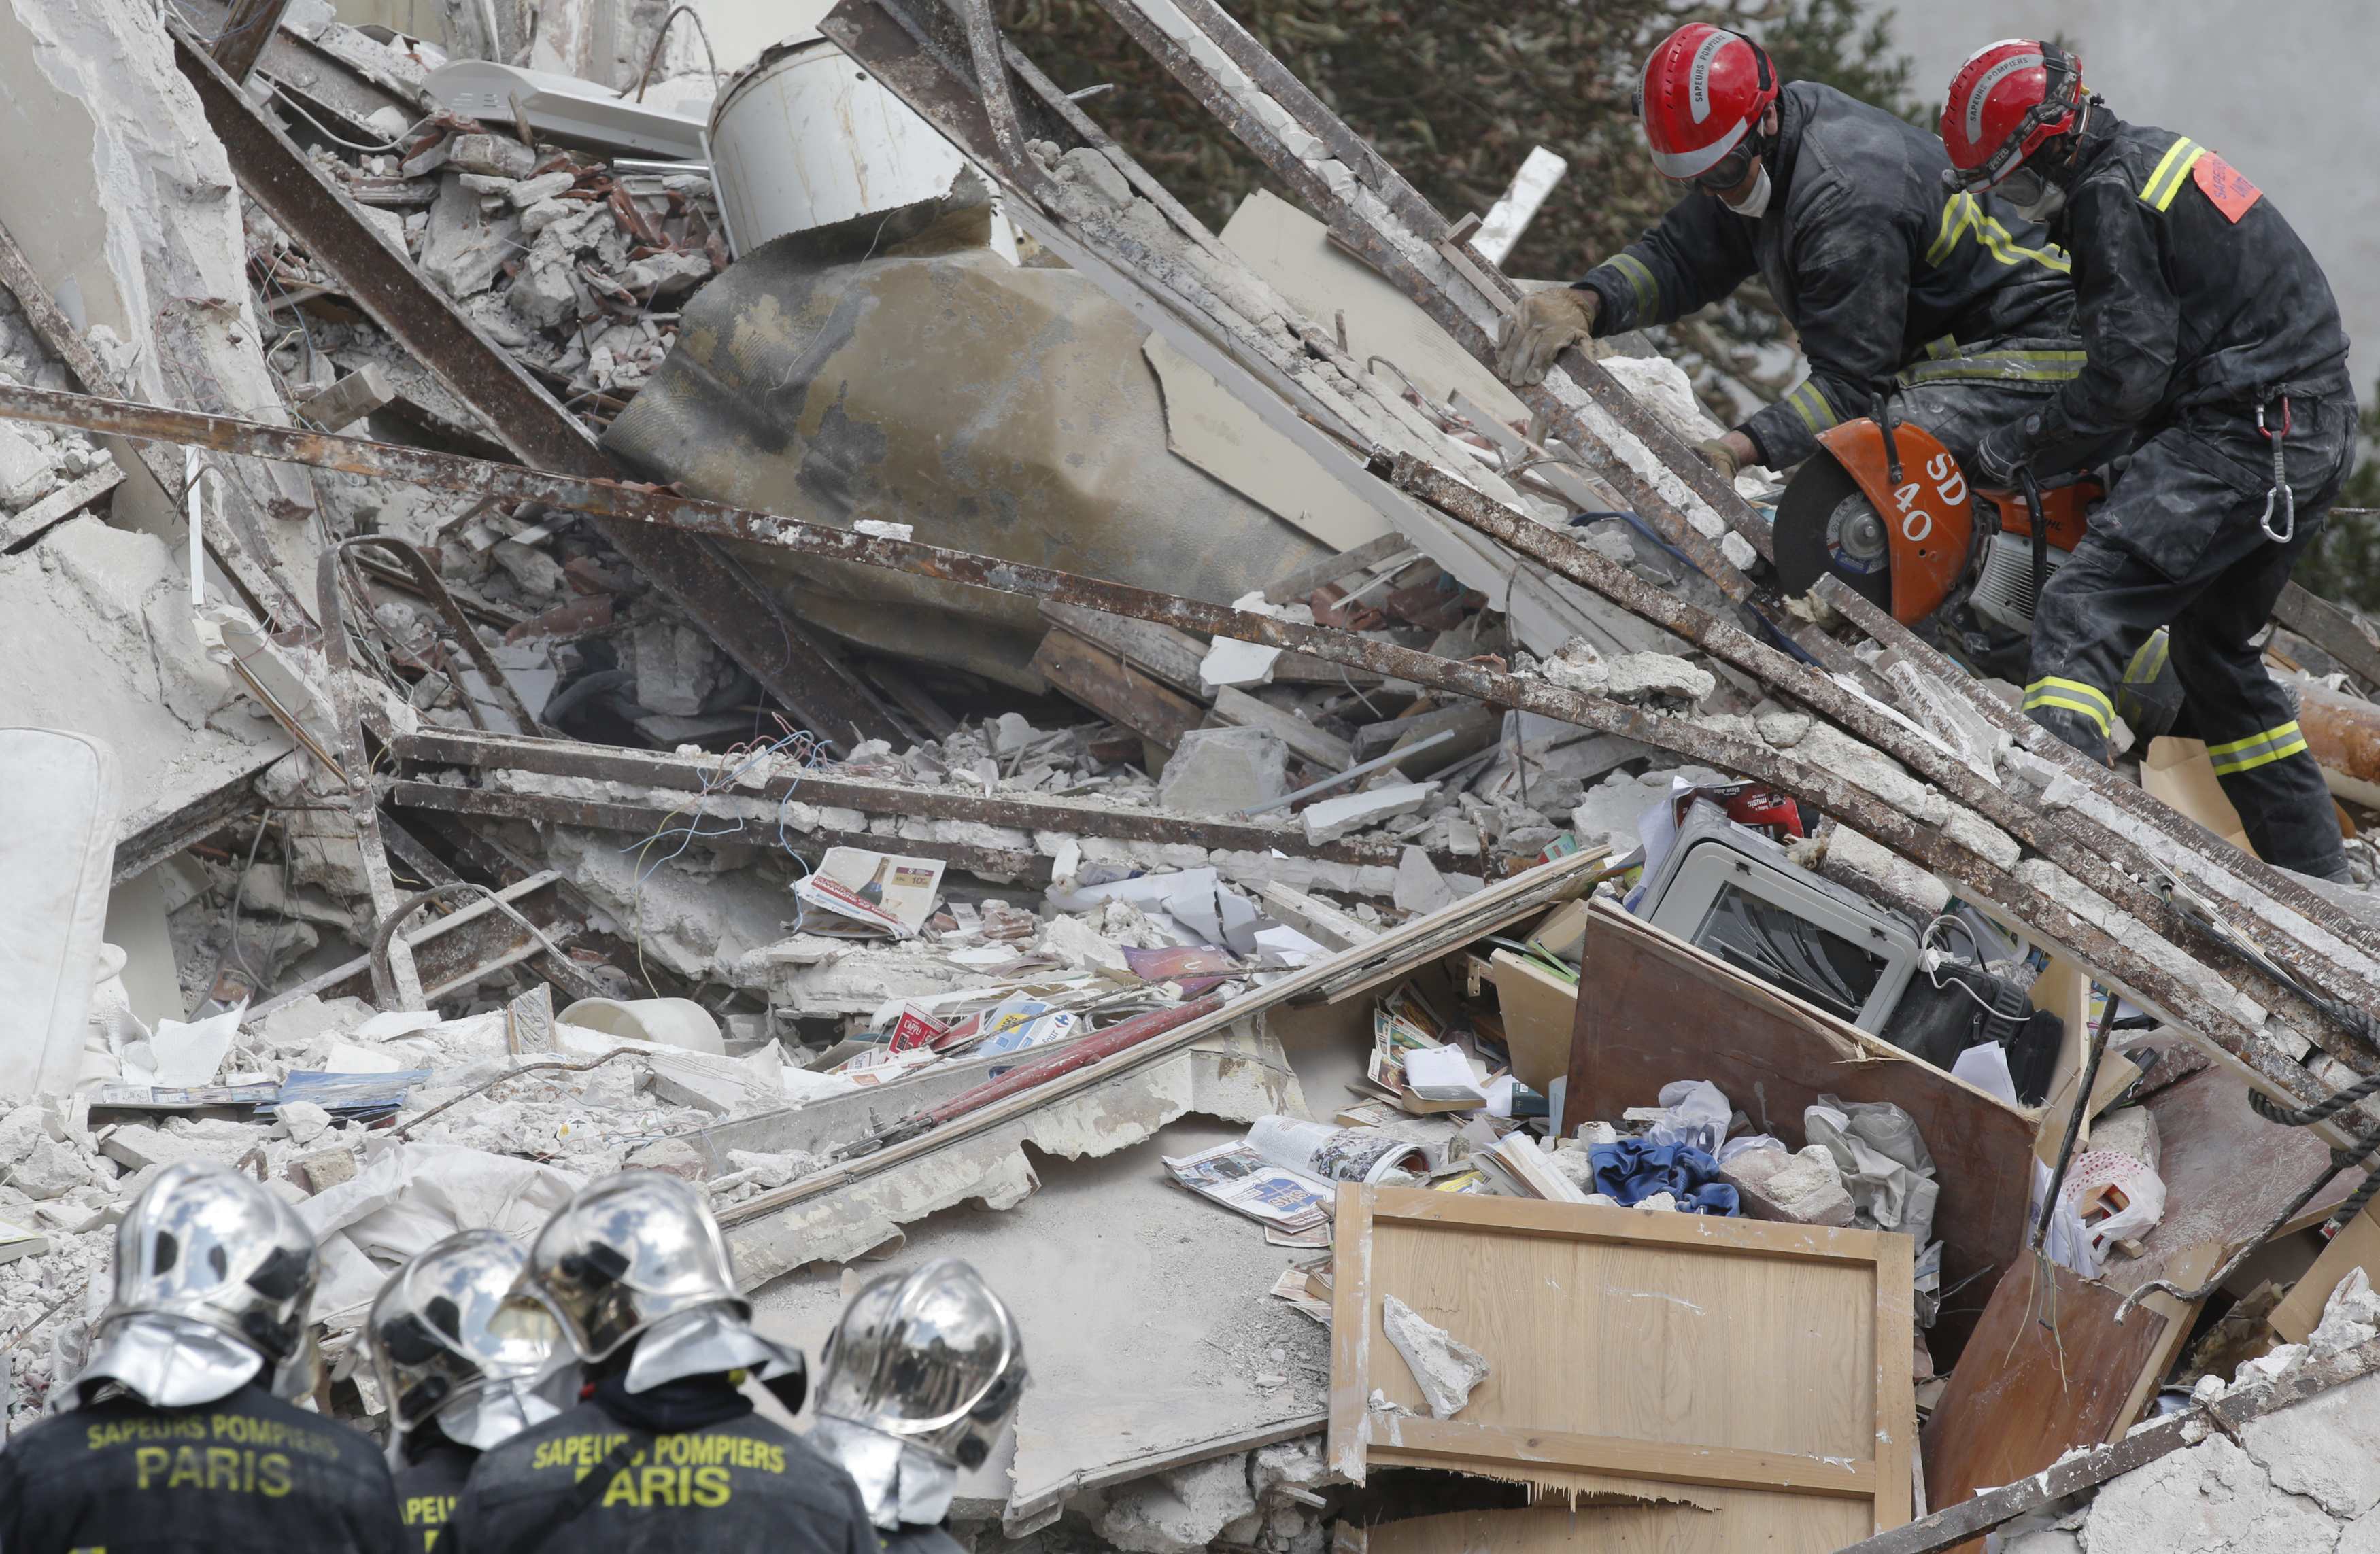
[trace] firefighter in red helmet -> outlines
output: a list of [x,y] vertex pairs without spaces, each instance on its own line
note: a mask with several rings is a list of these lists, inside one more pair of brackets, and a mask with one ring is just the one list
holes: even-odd
[[2269,199],[2219,156],[2184,135],[2120,121],[2083,85],[2079,60],[2054,43],[2011,39],[1978,50],[1953,78],[1940,127],[1957,189],[1997,192],[2047,227],[2071,256],[2086,367],[2032,413],[1985,438],[1975,476],[1986,486],[2056,476],[2130,451],[2081,543],[2044,589],[2034,618],[2026,712],[2070,745],[2107,760],[2113,696],[2158,626],[2186,698],[2180,732],[2204,738],[2217,776],[2259,856],[2277,866],[2335,880],[2348,878],[2332,802],[2297,723],[2294,699],[2265,673],[2255,638],[2352,467],[2356,419],[2339,311],[2321,267]]
[[2070,334],[2073,297],[2065,256],[1993,197],[1947,188],[1942,146],[1899,117],[1815,82],[1781,82],[1766,51],[1745,35],[1696,22],[1676,30],[1653,51],[1644,71],[1638,110],[1654,162],[1663,176],[1691,188],[1654,229],[1572,285],[1531,293],[1500,333],[1499,371],[1516,385],[1540,382],[1562,348],[1576,341],[1670,322],[1719,300],[1757,274],[1798,334],[1810,370],[1800,385],[1701,450],[1725,475],[1755,462],[1783,469],[1803,460],[1828,428],[1871,412],[1879,395],[1891,395],[1893,416],[1923,423],[1963,460],[1986,431],[2032,409],[2082,365]]

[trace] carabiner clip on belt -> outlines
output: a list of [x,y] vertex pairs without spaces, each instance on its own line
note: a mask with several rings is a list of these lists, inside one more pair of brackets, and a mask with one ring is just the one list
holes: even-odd
[[[2281,423],[2277,433],[2267,426],[2266,405],[2260,401],[2256,407],[2256,425],[2271,447],[2273,482],[2260,523],[2263,534],[2272,541],[2288,545],[2294,537],[2294,496],[2287,479],[2285,460],[2285,440],[2292,427],[2293,417],[2289,396],[2285,394],[2277,397],[2281,409]],[[2277,504],[2282,516],[2278,527],[2274,522]]]

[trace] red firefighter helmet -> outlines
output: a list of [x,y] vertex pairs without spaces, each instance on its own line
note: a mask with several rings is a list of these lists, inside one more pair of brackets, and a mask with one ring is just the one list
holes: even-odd
[[[1779,91],[1773,66],[1765,51],[1744,35],[1702,23],[1691,23],[1678,29],[1655,48],[1646,63],[1636,104],[1655,164],[1665,176],[1681,181],[1702,181],[1728,171],[1718,166],[1744,142]],[[1750,171],[1748,148],[1741,169],[1724,182],[1730,188]]]
[[2084,99],[2080,60],[2051,42],[2003,39],[1978,50],[1966,60],[1950,83],[1940,124],[1940,134],[1953,169],[1952,181],[1962,189],[1988,187],[2002,180],[2046,140],[2074,127]]

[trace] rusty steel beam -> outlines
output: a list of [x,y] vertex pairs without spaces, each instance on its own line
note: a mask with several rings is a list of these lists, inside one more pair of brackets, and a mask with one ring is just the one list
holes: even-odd
[[244,85],[270,41],[275,36],[290,0],[233,0],[226,16],[211,46],[213,59],[232,80]]
[[2274,608],[2274,618],[2289,630],[2315,644],[2369,686],[2380,689],[2380,650],[2349,613],[2292,581],[2285,587]]
[[119,837],[115,852],[112,880],[120,885],[262,807],[254,781],[285,755],[270,756],[213,790],[165,814],[155,817],[136,831]]
[[[442,783],[400,780],[389,787],[388,801],[398,807],[565,825],[644,836],[666,835],[662,848],[674,846],[675,831],[691,828],[704,846],[749,845],[773,851],[779,846],[778,824],[772,817],[723,814],[692,806],[586,799],[567,795],[460,787]],[[1050,859],[1030,851],[906,838],[821,828],[800,832],[803,840],[820,847],[845,846],[880,852],[890,847],[916,856],[930,857],[995,882],[1046,886],[1051,882]]]
[[[995,795],[795,770],[713,788],[718,796],[778,801],[786,799],[876,814],[978,822],[1013,829],[1218,850],[1269,851],[1330,863],[1394,868],[1402,851],[1401,844],[1352,841],[1309,844],[1297,825],[1189,818],[1156,811],[1026,795]],[[722,783],[733,758],[691,757],[549,739],[521,739],[426,728],[394,740],[394,755],[408,762],[605,781],[692,794]],[[1432,863],[1442,870],[1474,873],[1488,862],[1433,851]]]
[[[1658,589],[1564,531],[1534,522],[1437,469],[1402,455],[1376,465],[1376,473],[1457,521],[1489,536],[1703,650],[1873,746],[2169,940],[2197,948],[2201,958],[2234,966],[2264,1002],[2301,1010],[2295,1020],[2333,1055],[2362,1072],[2380,1065],[2380,1055],[2326,1020],[2220,938],[2199,929],[2150,883],[2161,878],[2155,863],[2138,843],[2074,810],[2046,810],[1976,772],[1937,743],[1915,732],[1821,673],[1755,639],[1733,625]],[[2295,972],[2352,1003],[2380,1005],[2380,982],[2371,971],[2291,941],[2269,949]],[[2207,860],[2218,868],[2234,849],[2207,838],[2200,845],[2222,850]],[[2271,938],[2271,925],[2260,922],[2241,929]]]
[[[287,136],[210,57],[183,25],[172,21],[178,64],[226,152],[243,189],[328,271],[356,305],[480,417],[516,456],[540,468],[604,479],[620,474],[585,429],[514,359],[430,285],[401,249],[391,245]],[[858,737],[902,738],[900,727],[844,664],[786,615],[779,602],[713,543],[599,519],[597,527],[634,566],[707,630],[732,658],[832,745],[846,748]]]
[[1921,821],[1844,778],[1748,738],[1550,684],[1355,636],[1047,568],[732,507],[649,488],[550,474],[447,455],[157,407],[118,404],[42,390],[0,386],[0,418],[179,442],[442,489],[511,496],[712,536],[777,545],[788,551],[1148,619],[1188,630],[1289,649],[1487,702],[1622,736],[1773,785],[1951,881],[1978,904],[1998,907],[2045,946],[2068,953],[2144,1008],[2216,1041],[2296,1100],[2314,1099],[2321,1088],[2299,1063],[2274,1052],[2261,1027],[2158,964],[2145,940],[2164,943],[2147,926],[2119,913],[2121,938],[1981,855],[1945,827]]
[[1813,596],[1845,616],[1880,646],[1893,650],[1972,707],[2024,751],[2152,834],[2157,856],[2185,868],[2192,884],[2263,919],[2250,938],[2263,940],[2276,928],[2306,943],[2307,932],[2270,915],[2276,905],[2358,953],[2375,954],[2375,933],[2315,892],[2304,880],[2232,847],[2210,848],[2204,829],[2081,754],[1993,697],[1937,650],[1831,576],[1813,589]]

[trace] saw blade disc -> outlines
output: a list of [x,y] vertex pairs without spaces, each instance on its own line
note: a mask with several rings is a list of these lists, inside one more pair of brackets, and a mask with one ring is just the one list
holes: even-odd
[[1889,559],[1882,519],[1849,472],[1823,449],[1804,462],[1779,500],[1775,523],[1775,563],[1781,585],[1789,595],[1804,594],[1823,577],[1833,573],[1870,601],[1889,612],[1891,602]]

